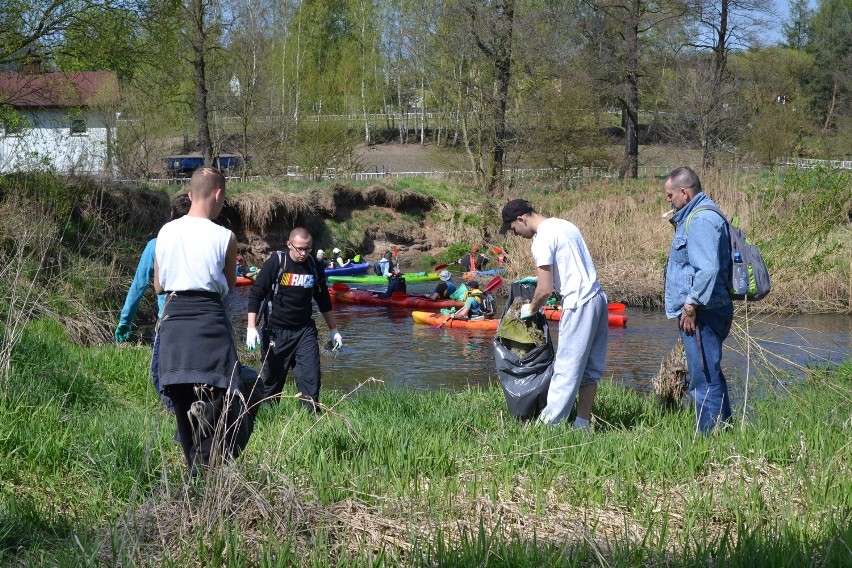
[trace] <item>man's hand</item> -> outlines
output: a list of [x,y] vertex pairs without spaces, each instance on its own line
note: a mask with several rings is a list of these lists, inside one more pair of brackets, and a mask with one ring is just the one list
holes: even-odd
[[520,320],[527,320],[533,317],[534,313],[532,309],[531,303],[526,303],[521,306],[520,313]]
[[249,351],[252,351],[258,348],[260,344],[260,337],[258,332],[255,327],[248,327],[246,333],[246,346]]
[[130,328],[128,324],[123,323],[119,323],[117,327],[114,332],[114,337],[116,342],[120,343],[129,341],[132,336]]
[[335,329],[330,330],[329,343],[331,350],[335,350],[341,348],[343,343],[342,338],[340,333],[337,328],[333,328]]
[[688,336],[694,335],[696,328],[696,320],[697,318],[695,306],[691,304],[684,304],[679,320],[679,328]]

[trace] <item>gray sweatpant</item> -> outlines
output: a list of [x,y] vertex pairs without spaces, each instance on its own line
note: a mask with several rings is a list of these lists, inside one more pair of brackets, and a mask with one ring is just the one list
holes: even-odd
[[597,295],[581,306],[572,310],[564,310],[559,323],[558,345],[554,363],[554,370],[547,397],[547,404],[539,418],[541,422],[556,424],[569,416],[580,386],[599,382],[602,377],[605,366],[608,335],[608,300],[602,289]]

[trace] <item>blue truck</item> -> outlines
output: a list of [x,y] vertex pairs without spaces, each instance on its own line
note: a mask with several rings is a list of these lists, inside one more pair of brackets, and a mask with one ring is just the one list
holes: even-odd
[[[166,157],[162,159],[163,170],[167,177],[189,177],[195,170],[204,165],[204,160],[203,156],[191,155],[177,155]],[[213,166],[217,168],[227,175],[232,174],[240,173],[243,167],[244,161],[242,156],[236,155],[220,155],[213,158]]]

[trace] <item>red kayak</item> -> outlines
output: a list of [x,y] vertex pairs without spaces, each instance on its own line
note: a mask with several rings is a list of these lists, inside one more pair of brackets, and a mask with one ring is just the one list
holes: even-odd
[[249,278],[241,276],[239,276],[236,280],[236,284],[235,284],[237,287],[242,286],[249,286],[253,284],[254,283],[254,279]]
[[354,289],[344,290],[338,289],[336,285],[329,289],[332,301],[364,305],[383,306],[407,308],[412,308],[422,310],[437,310],[443,308],[459,308],[463,306],[463,302],[448,299],[440,300],[432,300],[428,296],[418,295],[410,295],[403,292],[394,292],[391,297],[386,298],[378,297],[378,293],[365,290],[358,290]]

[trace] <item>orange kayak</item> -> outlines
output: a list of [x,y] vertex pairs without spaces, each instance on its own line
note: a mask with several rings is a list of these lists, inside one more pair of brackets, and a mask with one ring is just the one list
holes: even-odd
[[247,277],[239,276],[236,280],[236,286],[249,286],[253,284],[254,283],[254,279],[248,278]]
[[500,321],[499,318],[476,320],[450,319],[449,315],[419,311],[413,311],[412,316],[416,322],[435,325],[440,324],[446,321],[443,327],[454,328],[461,328],[487,330],[496,330]]
[[[440,324],[447,320],[443,327],[466,328],[473,329],[496,330],[499,323],[499,318],[479,320],[447,319],[450,317],[443,314],[418,311],[413,311],[412,316],[416,322],[435,325]],[[624,314],[619,314],[609,313],[609,326],[614,327],[626,327],[627,323],[627,316]],[[561,317],[561,309],[545,308],[545,315],[548,320],[559,320]]]
[[[609,312],[609,327],[626,327],[627,323],[627,315],[622,313],[617,313]],[[544,307],[545,317],[549,320],[553,320],[557,321],[561,319],[562,310],[559,308]]]
[[333,286],[329,291],[332,301],[356,304],[408,308],[416,308],[424,310],[432,310],[444,308],[462,308],[465,303],[449,299],[433,300],[423,295],[410,295],[403,292],[395,292],[390,298],[382,298],[367,290],[340,290]]

